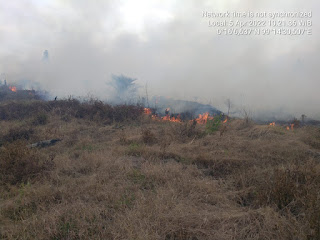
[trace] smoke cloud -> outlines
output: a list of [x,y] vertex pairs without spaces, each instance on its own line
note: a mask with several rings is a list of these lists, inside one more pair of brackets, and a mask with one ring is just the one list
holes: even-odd
[[[112,75],[124,75],[137,80],[142,97],[145,93],[145,88],[147,84],[149,97],[158,95],[187,100],[196,100],[206,104],[211,104],[221,110],[226,111],[225,100],[231,98],[234,113],[244,108],[256,116],[281,115],[294,115],[298,117],[302,114],[320,119],[319,104],[320,100],[319,61],[320,46],[319,29],[319,5],[316,0],[304,1],[293,0],[279,1],[247,1],[232,0],[228,1],[190,0],[171,1],[167,0],[108,1],[18,0],[0,1],[0,73],[5,73],[8,82],[31,81],[59,97],[91,94],[105,100],[111,99],[114,93],[107,83],[112,81]],[[278,11],[294,12],[299,11],[312,11],[313,32],[312,36],[229,36],[217,35],[213,28],[208,27],[208,19],[202,17],[203,11]],[[46,49],[49,57],[44,61],[43,55]]]

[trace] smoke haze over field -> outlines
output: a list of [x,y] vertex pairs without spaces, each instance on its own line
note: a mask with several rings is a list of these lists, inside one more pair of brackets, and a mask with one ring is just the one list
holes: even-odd
[[[0,1],[0,73],[5,73],[8,82],[16,82],[22,80],[29,80],[40,83],[42,87],[59,96],[92,94],[105,100],[111,97],[109,84],[112,74],[122,74],[136,79],[141,86],[141,95],[145,94],[143,88],[147,82],[149,94],[166,96],[178,99],[193,100],[197,98],[204,103],[210,103],[225,111],[224,101],[229,97],[238,108],[244,107],[257,114],[282,111],[299,116],[303,113],[311,117],[320,118],[319,105],[320,100],[319,61],[320,52],[319,19],[319,4],[317,0],[303,1],[296,0],[276,1],[223,0],[215,1],[188,0],[172,1],[168,0],[104,1],[22,0]],[[218,36],[213,28],[208,27],[208,19],[202,17],[203,11],[218,12],[231,11],[250,11],[312,11],[313,32],[312,36]],[[44,50],[48,50],[49,56],[47,61],[42,61]]]

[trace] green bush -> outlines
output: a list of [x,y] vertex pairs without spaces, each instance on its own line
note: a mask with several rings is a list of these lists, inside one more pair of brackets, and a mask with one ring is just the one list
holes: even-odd
[[213,133],[219,130],[222,120],[222,116],[220,115],[215,117],[211,120],[207,120],[206,127],[206,133]]

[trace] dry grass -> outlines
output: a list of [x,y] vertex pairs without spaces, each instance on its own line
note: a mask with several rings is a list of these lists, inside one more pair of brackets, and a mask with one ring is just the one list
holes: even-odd
[[37,177],[39,178],[44,171],[52,169],[53,163],[47,160],[46,156],[42,156],[38,151],[29,149],[25,146],[25,142],[17,141],[14,143],[5,145],[1,147],[0,152],[0,185],[13,184],[25,183],[30,180]]
[[45,114],[50,113],[55,114],[68,121],[71,116],[79,119],[87,119],[93,121],[103,121],[108,124],[114,122],[133,121],[138,119],[143,112],[143,108],[141,106],[125,105],[112,106],[97,100],[92,99],[84,102],[80,102],[76,99],[68,99],[66,100],[62,100],[45,102],[40,100],[26,101],[12,101],[0,103],[0,120],[24,120],[33,117],[33,122],[35,125],[42,124],[46,124],[48,116]]
[[[23,120],[14,120],[14,115],[1,122],[0,139],[2,143],[0,158],[0,239],[162,239],[166,240],[239,239],[320,239],[320,184],[319,129],[314,127],[303,127],[290,132],[280,127],[259,126],[247,121],[231,120],[220,131],[205,135],[205,126],[153,121],[140,119],[139,110],[128,106],[120,106],[115,110],[98,102],[84,105],[72,100],[63,102],[52,102],[47,113],[49,121],[44,124],[32,124],[38,114],[43,113],[43,108],[30,105],[30,109],[37,109],[32,115],[24,116]],[[26,145],[36,141],[61,137],[62,142],[47,148],[27,150]],[[49,103],[35,103],[42,106]]]

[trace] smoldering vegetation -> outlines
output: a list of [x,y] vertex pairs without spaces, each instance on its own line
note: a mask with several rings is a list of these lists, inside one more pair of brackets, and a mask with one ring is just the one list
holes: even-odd
[[[1,65],[0,73],[6,73],[8,81],[17,81],[27,79],[40,83],[43,88],[52,90],[54,96],[64,97],[69,94],[84,95],[89,92],[102,99],[112,97],[107,95],[109,85],[103,84],[107,81],[112,81],[112,74],[118,75],[122,73],[135,79],[143,86],[148,83],[150,95],[166,96],[191,101],[197,96],[205,103],[213,102],[215,107],[222,110],[224,100],[230,98],[240,107],[247,106],[259,116],[266,112],[269,120],[273,117],[273,113],[298,117],[304,114],[311,118],[319,118],[318,108],[319,96],[318,91],[319,87],[318,82],[319,71],[317,64],[320,50],[318,42],[319,36],[284,38],[276,36],[241,38],[234,36],[218,36],[208,26],[207,19],[202,17],[203,12],[218,8],[222,11],[249,9],[253,12],[298,9],[319,9],[315,0],[304,3],[297,0],[280,4],[276,1],[254,3],[248,2],[225,2],[217,3],[206,0],[198,2],[188,0],[183,2],[183,12],[179,1],[174,3],[167,1],[161,4],[154,3],[134,4],[130,1],[118,2],[104,1],[94,5],[88,2],[68,1],[47,2],[42,4],[25,2],[1,2],[2,10],[0,17],[7,25],[0,29],[2,49],[0,57]],[[319,17],[313,15],[314,31],[318,33]],[[158,15],[165,16],[157,20]],[[139,21],[133,24],[132,19]]]
[[167,109],[169,113],[176,114],[186,114],[190,115],[185,117],[193,118],[197,117],[200,114],[206,113],[207,112],[212,115],[218,115],[222,113],[221,111],[209,104],[202,104],[198,102],[194,101],[177,100],[172,98],[160,96],[154,96],[147,103],[143,97],[143,102],[145,106],[150,106],[156,109],[156,113],[164,114]]
[[[0,18],[5,24],[1,27],[0,74],[0,239],[156,239],[163,240],[291,239],[320,240],[320,136],[319,123],[311,118],[319,118],[318,69],[319,46],[318,35],[294,38],[215,36],[200,13],[209,9],[267,11],[287,7],[289,3],[276,1],[235,2],[189,1],[178,2],[166,1],[140,1],[140,5],[131,1],[99,1],[92,5],[89,1],[12,1],[0,1]],[[317,1],[293,1],[291,7],[298,9],[317,9]],[[319,20],[316,15],[313,20],[315,31]],[[74,97],[69,94],[78,96],[91,95],[85,98]]]
[[[320,227],[320,129],[313,126],[302,126],[287,130],[284,126],[257,125],[249,119],[230,119],[226,122],[217,121],[210,124],[199,124],[195,121],[175,122],[156,120],[144,113],[142,107],[129,105],[112,106],[99,101],[83,102],[72,99],[45,102],[36,100],[20,102],[1,102],[0,141],[0,219],[1,225],[0,238],[5,239],[177,239],[320,239]],[[46,139],[62,139],[51,147],[27,148],[29,144]]]

